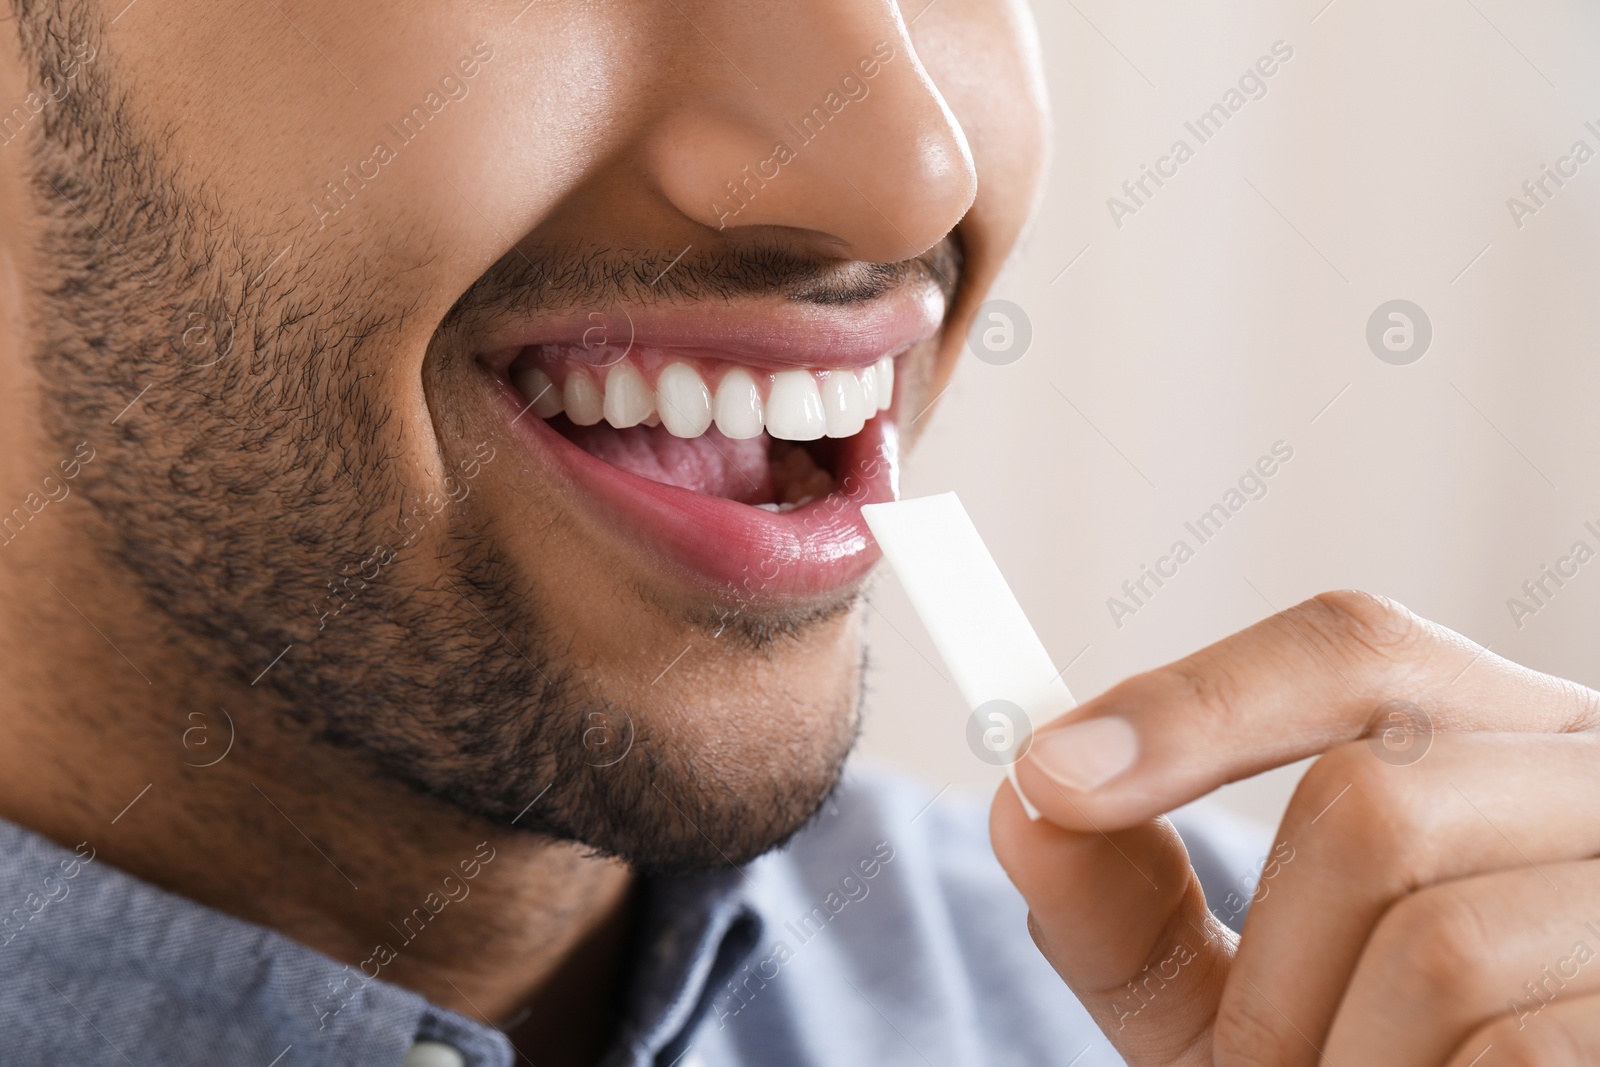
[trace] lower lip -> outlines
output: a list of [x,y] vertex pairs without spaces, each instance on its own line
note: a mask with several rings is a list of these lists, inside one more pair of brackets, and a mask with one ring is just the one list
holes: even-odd
[[840,442],[833,493],[783,514],[641,478],[593,457],[527,411],[526,401],[503,379],[491,379],[501,395],[497,400],[536,457],[547,459],[608,528],[632,537],[684,577],[743,601],[807,600],[836,593],[862,580],[881,556],[860,512],[861,505],[895,500],[898,493],[898,437],[891,410],[869,421],[861,432]]

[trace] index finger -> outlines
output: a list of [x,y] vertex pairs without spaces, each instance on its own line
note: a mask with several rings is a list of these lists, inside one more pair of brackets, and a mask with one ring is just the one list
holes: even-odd
[[1600,693],[1523,667],[1411,613],[1393,601],[1359,592],[1324,593],[1167,666],[1130,678],[1038,731],[1017,770],[1022,790],[1050,821],[1066,828],[1104,831],[1129,827],[1208,793],[1217,787],[1366,736],[1393,763],[1418,757],[1434,730],[1565,732],[1590,728],[1600,721]]

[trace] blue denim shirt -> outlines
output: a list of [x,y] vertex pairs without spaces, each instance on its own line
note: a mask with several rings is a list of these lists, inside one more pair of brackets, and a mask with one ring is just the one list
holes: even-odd
[[[983,805],[898,778],[854,773],[816,820],[788,847],[737,870],[647,883],[626,1011],[605,1067],[837,1067],[841,1065],[1112,1064],[1121,1062],[1029,940],[1025,906],[992,858]],[[366,981],[337,1014],[324,1011],[328,988],[347,977],[345,966],[271,930],[210,909],[128,876],[92,856],[92,842],[75,851],[0,821],[0,1065],[99,1067],[309,1067],[402,1067],[418,1041],[446,1045],[444,1062],[497,1067],[541,1060],[537,1046],[514,1050],[501,1031],[382,980]],[[1266,843],[1213,815],[1177,819],[1214,907],[1247,876]]]

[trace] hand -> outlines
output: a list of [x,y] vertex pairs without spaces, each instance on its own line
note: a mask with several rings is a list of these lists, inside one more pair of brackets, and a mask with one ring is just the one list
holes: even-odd
[[[1322,595],[1167,667],[1128,680],[1038,732],[1018,769],[1020,785],[1045,817],[1030,823],[1010,785],[1001,786],[990,817],[995,852],[1026,899],[1035,941],[1130,1065],[1273,1065],[1277,1067],[1491,1067],[1502,1064],[1600,1064],[1600,859],[1600,693],[1511,663],[1381,598],[1347,592]],[[1162,813],[1237,779],[1319,753],[1289,806],[1257,885],[1242,938],[1236,938],[1209,911],[1183,845]]]

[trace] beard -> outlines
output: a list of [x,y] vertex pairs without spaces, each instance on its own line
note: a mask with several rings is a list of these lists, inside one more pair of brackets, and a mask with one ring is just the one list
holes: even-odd
[[[439,501],[438,484],[407,481],[396,418],[372,377],[412,308],[395,306],[392,282],[341,258],[302,230],[254,231],[162,156],[162,139],[145,131],[105,49],[83,63],[81,44],[102,45],[100,15],[85,4],[13,0],[23,41],[41,83],[79,54],[71,92],[41,111],[28,151],[40,270],[29,279],[30,344],[43,395],[42,428],[55,447],[90,441],[99,457],[76,484],[92,508],[96,562],[138,588],[171,656],[251,697],[248,715],[269,716],[307,745],[333,745],[383,774],[472,815],[618,857],[646,873],[680,872],[741,863],[783,842],[814,814],[834,788],[859,723],[855,707],[804,751],[771,761],[707,752],[682,727],[602,698],[565,656],[572,634],[542,603],[538,565],[511,559],[480,522]],[[637,298],[668,257],[590,251],[503,260],[465,294],[438,329],[427,358],[449,361],[456,325],[487,309]],[[657,299],[800,282],[816,265],[770,249],[677,264]],[[676,612],[757,653],[777,642],[800,640],[849,602],[798,618],[707,603]],[[888,269],[856,281],[857,290],[895,281]],[[352,572],[366,577],[346,614]]]

